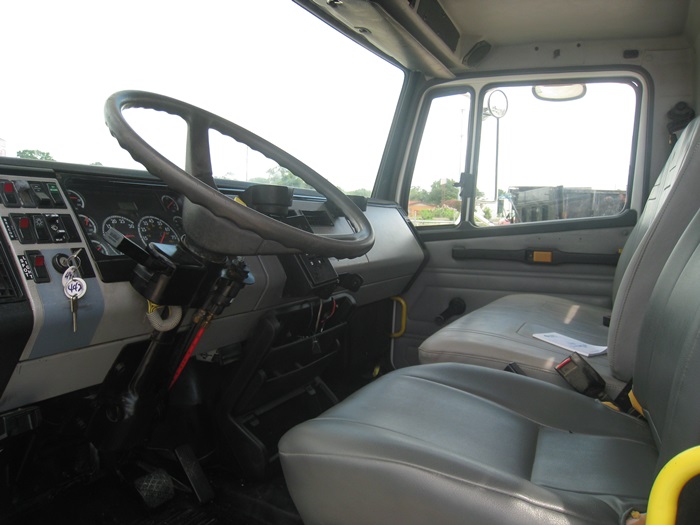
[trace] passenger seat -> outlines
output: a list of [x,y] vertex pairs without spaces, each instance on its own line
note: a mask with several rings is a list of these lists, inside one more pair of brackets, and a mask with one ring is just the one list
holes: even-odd
[[[638,221],[624,247],[613,279],[612,312],[602,307],[579,303],[559,297],[533,294],[516,294],[503,297],[484,307],[463,316],[426,339],[419,348],[420,363],[460,362],[500,369],[515,361],[527,375],[556,384],[567,385],[553,368],[571,352],[534,338],[533,333],[556,332],[589,344],[608,346],[608,354],[587,359],[606,381],[608,393],[614,397],[632,376],[643,316],[652,290],[665,263],[680,236],[700,205],[700,121],[697,117],[684,130],[656,182]],[[611,315],[609,330],[603,323],[603,316]]]
[[[645,511],[652,484],[662,467],[678,454],[700,443],[700,298],[700,216],[698,212],[667,262],[649,299],[646,314],[638,319],[641,330],[633,390],[645,420],[611,409],[598,401],[532,378],[459,363],[443,363],[408,367],[386,374],[319,416],[290,430],[279,443],[280,458],[290,493],[305,524],[366,525],[393,523],[416,525],[435,523],[442,525],[621,525],[633,509]],[[686,518],[678,523],[699,523],[694,511],[700,498],[700,486],[693,480],[684,490],[680,506]]]

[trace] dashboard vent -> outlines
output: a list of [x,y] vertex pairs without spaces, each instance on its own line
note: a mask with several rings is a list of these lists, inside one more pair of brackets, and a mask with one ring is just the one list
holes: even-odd
[[10,264],[7,258],[4,243],[0,242],[0,303],[6,303],[16,301],[22,298],[22,294],[17,280],[14,273],[13,268]]

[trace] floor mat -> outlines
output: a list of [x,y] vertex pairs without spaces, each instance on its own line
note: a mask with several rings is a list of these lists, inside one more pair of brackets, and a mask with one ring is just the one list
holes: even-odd
[[238,516],[252,525],[302,525],[302,521],[292,501],[283,478],[281,475],[265,482],[234,482],[228,478],[213,475],[212,478],[217,494],[215,505],[220,512],[228,513],[227,515]]
[[193,494],[178,491],[173,499],[154,509],[147,508],[132,485],[113,473],[87,485],[74,487],[36,506],[37,508],[6,521],[0,518],[0,522],[15,525],[44,525],[48,523],[67,523],[74,525],[303,525],[291,499],[281,475],[269,481],[261,482],[244,482],[223,471],[215,470],[207,473],[216,495],[214,500],[204,505],[199,504]]

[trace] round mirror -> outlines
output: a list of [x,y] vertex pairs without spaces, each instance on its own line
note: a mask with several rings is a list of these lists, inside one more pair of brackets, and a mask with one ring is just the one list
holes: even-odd
[[502,118],[506,115],[508,108],[508,101],[507,97],[503,91],[499,90],[495,90],[489,94],[487,102],[487,107],[490,114],[494,117],[498,119]]

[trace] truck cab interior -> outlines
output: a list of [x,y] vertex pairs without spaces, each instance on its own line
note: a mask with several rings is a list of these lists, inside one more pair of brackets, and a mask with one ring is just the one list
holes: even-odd
[[[693,111],[700,103],[700,3],[694,0],[614,2],[599,0],[269,0],[265,2],[123,2],[114,6],[74,0],[26,2],[0,7],[6,25],[0,37],[4,72],[0,95],[0,523],[313,525],[324,524],[656,524],[697,522],[700,466],[689,458],[700,444],[700,258],[700,122]],[[670,475],[677,491],[659,489]]]

